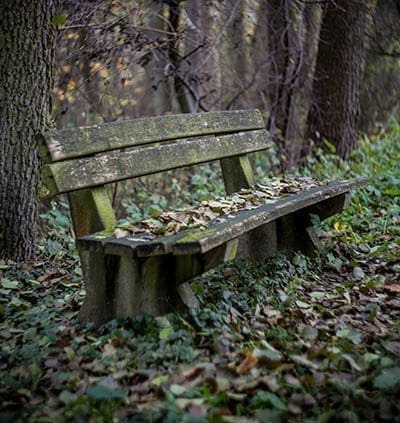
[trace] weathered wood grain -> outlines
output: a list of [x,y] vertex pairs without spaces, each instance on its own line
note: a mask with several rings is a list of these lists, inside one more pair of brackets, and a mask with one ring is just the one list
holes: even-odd
[[114,317],[133,317],[139,314],[149,314],[154,316],[161,315],[176,309],[177,304],[180,300],[176,286],[173,282],[171,275],[172,270],[170,257],[166,256],[159,256],[140,260],[126,257],[121,257],[121,262],[115,280],[115,292]]
[[268,148],[272,144],[267,131],[263,130],[256,130],[226,135],[189,138],[169,143],[165,143],[158,146],[147,146],[114,151],[97,155],[93,157],[59,162],[43,166],[43,171],[48,184],[48,188],[51,194],[55,194],[93,187],[122,180],[186,166],[220,159],[226,157],[239,155]]
[[257,129],[261,129],[265,127],[261,114],[258,110],[244,110],[240,111],[229,111],[174,115],[158,117],[144,118],[121,122],[111,123],[101,125],[61,130],[48,132],[38,137],[38,142],[42,157],[45,163],[86,156],[102,152],[166,140],[204,135],[227,133]]
[[115,256],[105,256],[102,251],[94,251],[90,249],[86,250],[82,248],[79,251],[81,264],[85,285],[86,295],[82,306],[79,312],[78,319],[81,321],[89,321],[99,325],[114,318],[114,306],[115,276],[121,257]]
[[[248,155],[239,156],[230,158],[225,158],[220,161],[224,183],[226,193],[229,195],[244,189],[254,186],[255,182],[253,170]],[[255,238],[254,242],[251,238],[258,237],[252,232],[250,232],[245,234],[238,239],[237,253],[239,257],[249,257],[250,250],[253,250],[253,245],[257,244],[257,239]]]

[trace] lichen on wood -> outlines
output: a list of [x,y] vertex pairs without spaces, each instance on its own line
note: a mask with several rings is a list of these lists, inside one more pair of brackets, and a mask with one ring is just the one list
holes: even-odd
[[113,151],[86,158],[63,161],[45,165],[44,171],[52,182],[49,188],[52,194],[73,191],[79,189],[88,188],[122,180],[186,166],[262,150],[271,146],[271,141],[266,130],[255,130],[225,135],[188,138],[173,142],[163,143],[157,146],[141,147]]

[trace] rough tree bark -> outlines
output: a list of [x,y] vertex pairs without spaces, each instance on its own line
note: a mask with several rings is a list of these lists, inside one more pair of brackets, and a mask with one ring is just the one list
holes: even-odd
[[40,0],[33,2],[29,0],[2,0],[0,10],[0,257],[17,261],[27,260],[34,255],[34,230],[39,164],[39,159],[33,135],[45,128],[49,121],[50,101],[53,77],[56,30],[53,20],[57,1],[49,0]]
[[338,0],[327,3],[321,26],[319,46],[313,86],[313,103],[307,118],[306,140],[303,149],[302,156],[309,154],[310,148],[309,140],[313,139],[316,145],[323,146],[323,139],[326,139],[335,146],[337,154],[346,160],[356,145],[357,118],[359,109],[359,91],[363,72],[365,52],[365,33],[369,0]]

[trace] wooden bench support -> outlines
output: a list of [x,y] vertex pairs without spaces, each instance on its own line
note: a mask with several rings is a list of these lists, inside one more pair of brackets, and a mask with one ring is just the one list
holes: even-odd
[[104,255],[99,248],[82,249],[81,257],[86,287],[86,299],[79,315],[80,321],[89,321],[100,324],[118,317],[131,317],[141,314],[147,314],[155,316],[174,311],[196,309],[199,305],[188,281],[219,265],[236,257],[238,240],[234,239],[204,254],[181,255],[177,256],[168,255],[154,256],[146,258],[136,258],[129,256]]
[[281,217],[277,221],[277,230],[279,234],[278,247],[278,251],[298,251],[311,257],[315,255],[317,251],[322,251],[322,245],[317,236],[314,228],[312,224],[312,216],[315,215],[321,220],[325,219],[343,210],[348,206],[350,198],[350,193],[346,192],[313,205],[286,216]]
[[[113,318],[113,305],[114,299],[113,294],[114,290],[113,286],[115,273],[119,262],[119,257],[113,256],[106,256],[101,248],[95,245],[88,249],[78,245],[78,250],[80,258],[86,293],[85,301],[79,313],[78,319],[82,321],[89,321],[97,323],[101,323]],[[74,227],[75,237],[81,237],[85,235],[112,227],[116,224],[116,220],[108,194],[104,187],[97,187],[93,189],[88,189],[72,192],[68,194],[71,215]]]
[[89,321],[98,324],[110,320],[114,317],[114,313],[113,309],[114,303],[114,277],[120,258],[116,256],[107,256],[101,251],[93,251],[93,249],[88,250],[78,247],[85,286],[86,294],[84,302],[77,318],[81,321]]
[[274,256],[278,252],[277,237],[276,222],[274,221],[263,225],[249,232],[240,238],[240,245],[238,258],[252,260],[258,263],[263,263],[267,259]]
[[133,316],[141,314],[160,315],[175,309],[177,305],[176,301],[178,297],[176,286],[173,282],[173,270],[171,267],[171,257],[167,256],[156,256],[143,259],[136,259],[128,257],[121,257],[121,259],[115,282],[115,294],[114,313],[115,317],[122,317]]
[[315,238],[313,234],[313,228],[311,227],[303,220],[302,215],[293,214],[278,219],[277,224],[279,234],[278,246],[278,250],[286,252],[293,251],[298,251],[306,255],[312,256],[315,252],[316,246],[314,243]]

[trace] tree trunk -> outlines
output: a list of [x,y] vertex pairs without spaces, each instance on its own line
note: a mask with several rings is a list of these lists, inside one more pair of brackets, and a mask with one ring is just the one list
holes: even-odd
[[85,98],[88,108],[85,114],[85,125],[98,123],[100,118],[104,121],[104,113],[101,95],[99,76],[99,72],[93,72],[91,65],[91,47],[95,44],[95,40],[90,29],[86,27],[80,31],[79,36],[82,41],[81,42],[83,52],[81,57],[82,65],[81,69],[85,90]]
[[49,120],[51,89],[52,90],[56,31],[52,21],[56,6],[56,1],[40,0],[34,2],[27,0],[3,0],[0,9],[0,183],[0,258],[10,259],[20,261],[32,258],[34,251],[34,230],[39,164],[38,152],[34,140],[34,135],[46,127]]
[[252,42],[251,61],[253,68],[255,83],[254,90],[252,90],[250,95],[255,99],[255,106],[265,111],[269,110],[269,104],[267,96],[267,87],[269,83],[268,68],[269,70],[270,56],[268,53],[268,15],[266,12],[268,5],[267,0],[260,0],[257,12],[257,19]]
[[304,93],[305,105],[307,109],[312,105],[312,84],[315,67],[318,45],[318,40],[321,21],[320,6],[316,3],[305,4],[302,16],[304,32],[303,53],[303,62],[300,75],[302,82],[303,91]]
[[296,154],[298,137],[297,106],[296,98],[299,93],[299,77],[302,64],[302,56],[301,23],[300,19],[303,5],[289,0],[265,0],[268,29],[268,53],[270,57],[268,63],[268,83],[264,90],[265,97],[268,101],[270,114],[268,127],[271,132],[284,151],[286,159],[286,166],[290,167],[294,162]]
[[174,34],[169,38],[168,49],[168,54],[172,68],[175,92],[176,98],[182,113],[190,113],[194,111],[194,104],[193,97],[187,88],[189,88],[185,80],[185,72],[182,66],[182,58],[180,54],[180,24],[181,8],[178,0],[169,0],[168,4],[169,6],[169,24],[170,30]]
[[316,145],[323,146],[323,139],[327,139],[335,148],[338,155],[346,160],[356,145],[357,119],[359,108],[359,95],[360,83],[363,72],[365,52],[365,32],[368,8],[368,0],[351,1],[347,0],[337,0],[327,4],[321,27],[318,53],[313,86],[313,104],[307,117],[306,143],[303,148],[303,156],[310,152],[309,139],[313,139]]
[[[164,74],[168,63],[167,56],[161,49],[153,48],[151,59],[146,66],[146,73],[150,83],[151,89],[151,98],[153,111],[153,115],[158,116],[162,115],[172,110],[171,97],[171,90],[169,78]],[[162,31],[168,30],[164,16],[163,17],[165,4],[163,2],[149,2],[149,15],[147,19],[147,24],[150,30],[155,30],[149,32],[151,39],[161,45],[163,35]]]
[[[226,48],[224,64],[224,71],[225,87],[231,85],[228,94],[228,98],[224,103],[224,109],[241,109],[246,107],[245,95],[246,97],[247,73],[248,67],[246,50],[245,27],[243,20],[245,15],[245,2],[236,0],[227,0],[225,13],[227,21],[226,38]],[[224,93],[221,94],[224,98]]]
[[186,0],[184,4],[184,9],[186,13],[184,60],[187,69],[188,79],[194,98],[193,107],[194,105],[194,112],[204,111],[208,111],[212,102],[212,95],[209,94],[213,89],[211,81],[213,77],[213,58],[208,56],[210,45],[210,31],[212,25],[208,2],[201,0]]

